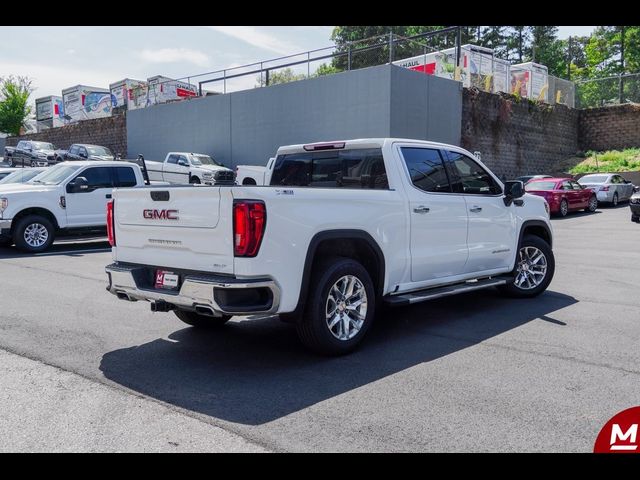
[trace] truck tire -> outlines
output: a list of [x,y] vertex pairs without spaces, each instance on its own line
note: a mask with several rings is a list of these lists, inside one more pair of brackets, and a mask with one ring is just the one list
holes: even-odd
[[529,298],[537,296],[543,292],[549,285],[553,277],[555,269],[555,261],[552,249],[546,241],[537,236],[529,235],[525,235],[520,244],[515,268],[512,273],[513,280],[506,284],[497,288],[505,295],[517,298]]
[[10,247],[13,243],[12,239],[7,237],[0,237],[0,247]]
[[374,287],[367,270],[358,262],[350,258],[331,257],[314,268],[310,284],[312,288],[308,297],[304,314],[296,325],[298,336],[304,345],[315,352],[324,355],[338,356],[353,351],[362,340],[373,323],[376,301]]
[[37,164],[37,161],[33,160],[31,162],[31,167],[35,168],[35,167],[39,166]]
[[205,315],[201,315],[197,313],[188,311],[176,310],[173,312],[180,320],[192,326],[199,328],[212,328],[224,325],[232,316],[226,315],[219,317],[214,317]]
[[47,250],[53,242],[55,237],[55,228],[51,221],[45,217],[38,215],[28,215],[18,221],[13,232],[13,241],[16,247],[20,250],[31,253],[38,253]]
[[250,177],[248,177],[244,179],[242,185],[248,185],[246,186],[253,185],[257,185],[256,180]]
[[199,178],[195,176],[190,178],[190,184],[201,184],[201,182]]

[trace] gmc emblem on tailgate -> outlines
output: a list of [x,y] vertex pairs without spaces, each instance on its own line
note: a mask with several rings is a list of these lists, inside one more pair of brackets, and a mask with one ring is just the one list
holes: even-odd
[[180,212],[177,210],[168,210],[145,209],[143,212],[143,217],[146,219],[169,220],[178,220],[179,218],[178,213]]

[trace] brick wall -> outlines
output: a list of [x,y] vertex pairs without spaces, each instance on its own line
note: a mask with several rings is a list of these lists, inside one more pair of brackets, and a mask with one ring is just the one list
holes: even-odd
[[82,121],[74,124],[42,131],[38,133],[7,138],[6,145],[15,146],[21,139],[44,141],[52,143],[59,149],[67,149],[71,144],[78,143],[94,144],[108,147],[114,154],[121,153],[125,158],[127,151],[126,114],[122,114],[109,117]]
[[579,142],[582,150],[591,150],[602,151],[632,147],[640,147],[640,104],[626,104],[597,108],[580,110],[579,137]]
[[551,171],[555,162],[575,155],[579,149],[578,142],[579,111],[562,105],[535,104],[525,99],[519,100],[512,96],[492,94],[464,88],[463,96],[462,127],[461,143],[463,147],[472,152],[477,151],[481,152],[483,162],[495,173],[502,178],[512,178],[520,175],[542,173],[556,173]]

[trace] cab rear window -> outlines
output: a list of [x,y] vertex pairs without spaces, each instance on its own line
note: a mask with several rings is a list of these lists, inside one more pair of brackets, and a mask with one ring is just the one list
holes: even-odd
[[271,180],[271,186],[294,186],[324,188],[377,189],[389,189],[388,181],[381,149],[368,149],[334,150],[279,155],[276,159]]

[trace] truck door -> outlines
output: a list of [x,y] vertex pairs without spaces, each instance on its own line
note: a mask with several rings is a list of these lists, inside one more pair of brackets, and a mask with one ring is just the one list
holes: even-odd
[[188,159],[183,155],[175,155],[171,154],[163,164],[163,173],[164,181],[180,184],[189,184],[189,172],[190,168]]
[[411,281],[420,282],[458,275],[463,273],[469,252],[467,245],[467,230],[468,216],[465,200],[459,195],[452,193],[450,183],[445,168],[441,152],[436,149],[406,145],[399,148],[412,185],[407,189],[409,199],[411,270]]
[[509,269],[515,254],[514,250],[517,248],[518,234],[516,227],[516,209],[522,208],[514,203],[508,207],[504,204],[502,188],[496,180],[476,161],[463,153],[445,150],[447,168],[452,184],[452,189],[465,201],[469,219],[467,242],[469,250],[469,256],[463,273],[475,273],[498,269]]
[[[113,168],[107,167],[89,167],[76,174],[66,186],[66,203],[67,221],[69,227],[78,227],[106,225],[106,205],[111,197],[113,185],[112,176],[112,172]],[[88,185],[88,189],[78,192],[73,192],[72,183],[79,177],[86,178]]]

